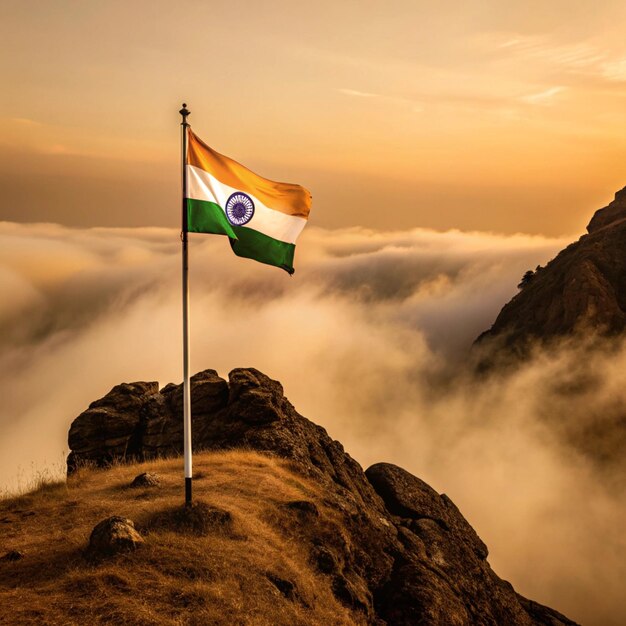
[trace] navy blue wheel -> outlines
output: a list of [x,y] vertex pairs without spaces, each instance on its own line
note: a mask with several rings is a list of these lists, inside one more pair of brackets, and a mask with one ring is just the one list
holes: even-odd
[[236,192],[231,194],[226,203],[225,209],[228,220],[232,225],[241,226],[246,224],[253,218],[255,207],[253,200],[246,194],[242,192]]

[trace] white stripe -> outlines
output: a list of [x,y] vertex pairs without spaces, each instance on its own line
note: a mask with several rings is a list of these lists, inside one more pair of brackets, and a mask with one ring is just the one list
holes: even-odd
[[[295,243],[298,236],[308,221],[301,217],[291,216],[267,207],[253,195],[247,194],[254,200],[255,210],[253,217],[245,226],[253,229],[275,239],[288,243]],[[240,191],[222,183],[206,171],[191,165],[187,165],[187,198],[215,202],[224,210],[227,201],[231,194]]]

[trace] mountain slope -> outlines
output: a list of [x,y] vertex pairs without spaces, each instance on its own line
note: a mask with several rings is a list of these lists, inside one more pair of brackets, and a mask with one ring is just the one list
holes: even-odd
[[[224,527],[212,527],[200,539],[180,524],[181,459],[148,461],[164,476],[163,487],[138,491],[127,489],[131,477],[147,466],[122,465],[107,471],[85,470],[81,466],[175,455],[181,450],[181,386],[169,385],[160,391],[156,383],[122,384],[93,404],[73,422],[70,432],[69,487],[3,504],[0,509],[15,532],[0,547],[25,551],[25,559],[0,565],[0,590],[4,615],[37,610],[38,623],[53,623],[62,615],[67,623],[84,618],[89,602],[100,602],[93,610],[103,622],[119,619],[125,623],[306,624],[394,624],[558,625],[574,623],[557,612],[521,597],[490,569],[487,548],[451,501],[401,468],[383,462],[364,471],[325,430],[299,415],[283,394],[282,386],[254,369],[236,369],[226,382],[210,369],[193,377],[195,449],[211,450],[196,456],[197,495],[231,521]],[[136,552],[93,565],[82,553],[94,523],[113,514],[133,519],[146,542]],[[116,608],[117,619],[107,613],[109,604]],[[50,602],[35,601],[46,594]]]
[[483,333],[478,340],[481,345],[504,347],[515,354],[524,355],[535,341],[546,342],[578,333],[608,335],[622,333],[626,328],[626,188],[616,193],[614,201],[604,208],[597,211],[587,227],[588,233],[562,251],[544,267],[529,275],[519,293],[504,306],[491,328]]

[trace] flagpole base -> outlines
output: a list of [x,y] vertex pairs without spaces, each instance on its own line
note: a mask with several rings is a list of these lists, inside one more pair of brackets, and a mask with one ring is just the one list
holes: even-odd
[[185,505],[189,507],[192,503],[192,478],[186,476],[185,481]]

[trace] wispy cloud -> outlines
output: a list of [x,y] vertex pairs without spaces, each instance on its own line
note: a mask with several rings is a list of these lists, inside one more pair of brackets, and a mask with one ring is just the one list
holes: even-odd
[[557,43],[547,36],[502,35],[494,34],[482,39],[485,44],[501,51],[506,51],[518,60],[532,60],[539,63],[543,63],[547,68],[560,69],[567,73],[589,75],[611,82],[626,82],[626,58],[622,50],[617,50],[606,48],[594,41],[582,41],[571,43]]
[[602,64],[602,76],[608,80],[616,82],[626,82],[626,56],[618,59],[608,61]]
[[28,118],[12,117],[14,118],[8,118],[8,121],[18,125],[29,126],[42,126],[42,123]]
[[372,98],[379,97],[380,94],[377,94],[369,92],[365,92],[357,90],[346,88],[341,88],[337,91],[345,95],[350,96],[364,98]]
[[502,41],[502,36],[496,35],[491,40],[499,50],[509,50],[517,55],[542,61],[551,64],[572,69],[576,69],[592,67],[605,60],[606,54],[589,42],[580,42],[568,44],[556,44],[549,37],[541,36],[528,36],[518,35],[511,37],[506,35]]
[[378,93],[368,92],[345,88],[341,88],[336,90],[342,94],[351,97],[366,99],[376,99],[379,101],[389,103],[387,104],[403,107],[409,107],[413,113],[421,113],[424,111],[424,107],[422,103],[411,98],[394,95],[386,95]]
[[532,105],[547,105],[551,104],[556,96],[564,91],[566,89],[561,86],[555,86],[536,93],[523,96],[519,99],[523,102]]

